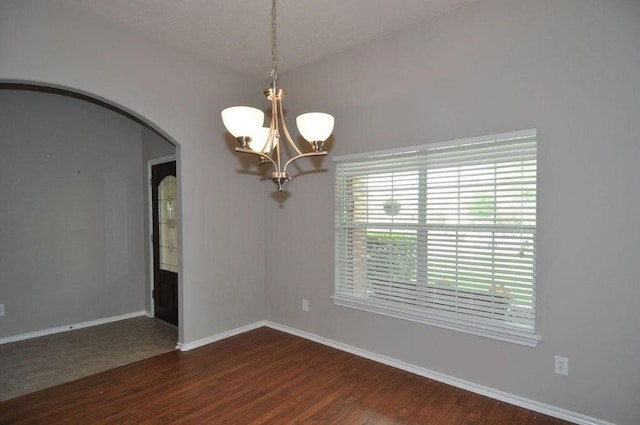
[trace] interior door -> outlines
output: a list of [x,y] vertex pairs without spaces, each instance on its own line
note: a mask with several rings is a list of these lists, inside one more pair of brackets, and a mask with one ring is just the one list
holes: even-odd
[[179,255],[178,248],[179,228],[176,167],[176,161],[151,166],[153,234],[154,288],[153,296],[155,317],[171,324],[178,326],[178,267]]

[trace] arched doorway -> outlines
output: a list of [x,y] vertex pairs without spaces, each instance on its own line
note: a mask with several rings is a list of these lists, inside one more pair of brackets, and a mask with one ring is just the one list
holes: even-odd
[[[2,83],[0,87],[2,113],[0,129],[3,151],[1,173],[4,223],[2,229],[8,247],[2,269],[3,291],[1,303],[6,303],[5,328],[11,332],[2,342],[27,339],[138,317],[150,311],[149,238],[146,162],[156,155],[175,154],[176,146],[148,124],[130,113],[88,96],[65,90],[34,85]],[[117,353],[104,344],[95,350],[86,350],[84,358],[96,357],[103,361]],[[115,345],[118,350],[132,352],[131,347],[124,346],[144,340],[139,332]],[[68,359],[63,372],[74,378]],[[85,371],[98,371],[85,364]],[[44,341],[51,347],[53,339]],[[173,345],[178,340],[176,330]]]

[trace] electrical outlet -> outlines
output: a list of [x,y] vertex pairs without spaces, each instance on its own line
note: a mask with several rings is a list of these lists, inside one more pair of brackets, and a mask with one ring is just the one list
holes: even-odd
[[4,304],[0,304],[0,316],[4,316],[5,314],[5,306]]
[[561,375],[568,376],[569,366],[568,364],[569,360],[567,357],[557,356],[556,354],[555,359],[555,370],[554,368],[555,373]]
[[309,309],[309,304],[307,299],[303,299],[302,302],[302,310],[304,311],[308,311]]

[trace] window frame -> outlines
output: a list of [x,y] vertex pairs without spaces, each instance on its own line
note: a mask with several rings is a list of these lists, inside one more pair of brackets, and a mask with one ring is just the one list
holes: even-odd
[[[537,129],[525,130],[416,146],[357,154],[338,156],[332,158],[336,164],[336,204],[335,229],[336,233],[335,260],[336,274],[333,301],[336,305],[453,330],[531,347],[535,347],[542,337],[536,334],[535,297],[536,282],[535,239],[537,220],[537,192],[533,212],[534,222],[533,226],[519,225],[520,229],[527,227],[533,234],[532,260],[533,264],[532,277],[533,319],[528,328],[520,328],[512,323],[501,327],[495,320],[491,323],[480,321],[472,314],[465,318],[461,313],[450,315],[436,309],[430,309],[424,306],[413,306],[408,303],[397,303],[384,299],[380,301],[374,296],[358,296],[355,290],[347,294],[342,290],[347,285],[339,280],[344,278],[340,262],[345,260],[341,256],[346,248],[339,244],[347,244],[348,236],[343,232],[353,228],[344,228],[341,222],[348,213],[345,206],[341,211],[339,190],[343,190],[338,169],[340,164],[373,161],[380,158],[388,158],[426,155],[441,148],[453,148],[485,143],[490,146],[489,142],[513,139],[533,139],[535,143],[535,184],[537,188]],[[404,229],[427,233],[426,202],[423,210],[423,206],[418,206],[419,223],[423,220],[422,227],[418,224],[414,226],[399,226]],[[419,197],[427,197],[421,176],[431,171],[426,165],[419,165]],[[367,241],[366,246],[359,257],[351,251],[352,263],[358,261],[362,263],[357,267],[363,267],[369,275],[362,253],[372,254]],[[456,298],[460,298],[460,284],[456,282]],[[456,228],[455,232],[461,232],[462,225],[453,226],[444,226]],[[425,261],[420,259],[419,247],[417,249],[416,262]],[[369,234],[359,237],[363,240],[368,240]],[[416,265],[416,273],[420,274],[420,266]],[[376,173],[362,174],[369,178]],[[389,250],[393,249],[393,245],[385,245]],[[430,289],[424,280],[425,289]],[[363,228],[370,227],[368,221]],[[416,289],[421,281],[416,281]],[[392,233],[391,227],[387,230]],[[509,228],[513,231],[513,225]],[[351,212],[352,216],[355,206]]]

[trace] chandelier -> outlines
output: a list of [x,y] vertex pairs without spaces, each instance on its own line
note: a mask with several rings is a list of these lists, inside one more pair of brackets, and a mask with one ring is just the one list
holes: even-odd
[[[272,167],[271,180],[277,185],[278,191],[282,191],[285,183],[290,180],[287,169],[290,164],[303,157],[320,156],[328,154],[323,150],[324,143],[332,133],[334,125],[334,116],[325,113],[315,112],[303,114],[297,117],[296,121],[298,129],[301,135],[310,145],[311,151],[304,153],[292,139],[284,119],[282,101],[286,93],[278,84],[277,61],[276,8],[276,0],[273,0],[271,12],[271,32],[272,54],[271,86],[264,90],[264,94],[271,103],[271,121],[269,127],[263,127],[264,119],[264,112],[256,108],[245,106],[235,106],[224,109],[221,113],[223,122],[227,130],[238,140],[240,147],[235,147],[236,152],[257,155],[260,159],[260,165],[271,163]],[[293,155],[283,164],[285,151],[281,146],[284,139],[288,144]]]

